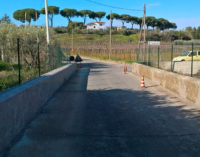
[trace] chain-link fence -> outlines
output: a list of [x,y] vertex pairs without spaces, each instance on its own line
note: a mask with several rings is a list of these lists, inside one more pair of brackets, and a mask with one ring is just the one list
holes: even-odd
[[[163,44],[158,46],[154,46],[146,44],[133,44],[132,42],[128,42],[112,41],[112,47],[110,51],[109,40],[105,41],[97,41],[74,41],[73,44],[74,54],[78,54],[82,56],[96,58],[105,60],[124,61],[127,63],[131,63],[136,62],[157,68],[172,72],[194,77],[200,77],[200,45],[194,44],[181,45],[171,44]],[[68,40],[70,41],[65,41],[65,45],[72,48],[71,45],[72,41]]]
[[177,45],[169,44],[171,45],[151,46],[144,46],[140,49],[139,56],[137,62],[154,67],[176,73],[193,77],[200,77],[200,45],[192,45],[194,44],[188,45]]
[[0,52],[1,56],[0,57],[1,58],[0,65],[0,91],[2,91],[13,86],[17,85],[32,79],[38,77],[47,72],[62,66],[68,63],[69,54],[70,50],[65,48],[62,48],[56,44],[54,45],[49,45],[48,47],[43,43],[36,40],[32,40],[19,38],[17,39],[13,39],[12,41],[8,41],[3,44],[6,47],[1,47]]
[[134,34],[127,36],[120,34],[120,33],[112,35],[112,44],[110,50],[110,37],[107,33],[98,34],[98,32],[93,34],[77,34],[79,33],[65,35],[60,40],[62,47],[70,47],[73,51],[74,55],[78,54],[82,56],[89,57],[106,60],[123,61],[126,63],[131,63],[135,62],[147,65],[153,67],[180,74],[188,76],[196,77],[200,77],[200,43],[195,42],[195,45],[190,42],[183,42],[165,43],[158,46],[150,45],[142,43],[140,44],[137,43],[138,39],[138,35]]

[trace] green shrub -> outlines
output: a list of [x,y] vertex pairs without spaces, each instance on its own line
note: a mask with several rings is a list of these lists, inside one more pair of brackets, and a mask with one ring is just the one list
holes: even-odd
[[1,61],[0,62],[0,71],[4,71],[9,69],[9,67],[8,63]]
[[54,31],[59,34],[67,33],[67,28],[65,27],[57,27],[53,29],[55,30]]
[[67,31],[70,32],[72,32],[72,29],[75,29],[73,30],[78,29],[82,29],[84,27],[82,22],[70,22],[67,27]]
[[18,75],[14,74],[10,74],[12,75],[9,75],[6,77],[0,79],[0,91],[2,91],[6,89],[10,88],[18,84]]
[[126,30],[122,30],[121,33],[123,35],[128,36],[134,33],[131,32],[133,31]]
[[188,40],[186,41],[191,40],[191,37],[187,35],[186,35],[182,37],[182,40]]
[[179,40],[178,39],[179,37],[178,36],[173,34],[171,37],[171,41]]
[[147,36],[147,40],[150,41],[160,41],[162,37],[161,36],[160,34],[156,33],[154,34],[148,34]]
[[[18,70],[18,64],[12,64],[12,66],[14,70]],[[22,68],[22,64],[20,67]]]
[[175,40],[174,43],[176,45],[192,45],[192,43],[195,45],[200,45],[200,40],[188,40],[190,41],[184,40]]

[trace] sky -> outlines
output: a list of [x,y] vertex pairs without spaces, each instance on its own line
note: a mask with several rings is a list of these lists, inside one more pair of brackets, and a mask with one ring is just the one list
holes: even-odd
[[[92,0],[94,1],[102,3],[110,6],[123,7],[121,8],[142,10],[145,2],[147,9],[147,16],[154,16],[157,18],[166,18],[171,22],[175,22],[179,29],[183,29],[188,26],[195,27],[200,26],[200,0],[164,0],[116,0]],[[134,16],[143,17],[143,11],[133,11],[117,9],[112,8],[95,4],[86,0],[48,0],[48,5],[50,6],[52,5],[60,7],[60,9],[69,8],[80,10],[86,10],[84,9],[95,11],[103,11],[108,14],[112,9],[112,12],[120,14],[128,14]],[[44,0],[7,0],[1,2],[0,9],[0,18],[5,14],[10,15],[12,22],[18,24],[22,24],[12,18],[13,12],[19,9],[29,8],[33,8],[39,10],[44,7]],[[57,14],[54,19],[54,26],[67,26],[67,19]],[[45,16],[41,15],[40,19],[32,24],[37,25],[45,25]],[[83,21],[83,18],[73,18],[72,21]],[[114,21],[114,25],[117,26],[121,25],[121,22]],[[88,23],[94,20],[87,19]],[[108,22],[105,17],[102,21],[107,21],[108,26]],[[131,25],[126,25],[129,26]]]

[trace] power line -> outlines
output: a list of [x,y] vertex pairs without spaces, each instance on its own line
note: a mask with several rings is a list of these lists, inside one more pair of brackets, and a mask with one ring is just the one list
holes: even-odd
[[98,2],[91,0],[86,0],[86,1],[99,5],[106,7],[107,7],[115,9],[125,10],[132,11],[142,11],[144,10],[136,9],[131,9],[125,8],[114,6],[109,5]]

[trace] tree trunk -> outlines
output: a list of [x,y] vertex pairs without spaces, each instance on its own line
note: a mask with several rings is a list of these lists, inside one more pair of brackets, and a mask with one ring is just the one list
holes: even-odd
[[84,26],[86,22],[86,16],[84,16]]
[[69,17],[68,18],[68,26],[71,21]]
[[132,28],[133,30],[134,23],[130,23],[132,24]]
[[53,15],[52,13],[51,20],[51,27],[53,27]]

